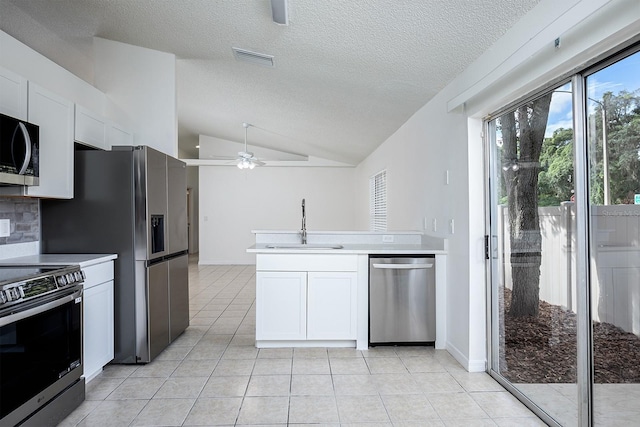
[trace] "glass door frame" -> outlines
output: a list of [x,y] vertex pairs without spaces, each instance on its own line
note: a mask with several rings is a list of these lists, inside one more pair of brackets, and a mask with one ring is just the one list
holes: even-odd
[[[575,179],[574,183],[576,199],[582,201],[576,204],[576,239],[577,323],[577,376],[578,421],[579,425],[592,425],[592,417],[591,398],[592,394],[591,371],[591,335],[589,307],[589,299],[588,206],[588,172],[586,130],[586,97],[584,87],[584,75],[574,74],[555,80],[539,90],[506,106],[490,116],[486,117],[483,124],[486,179],[485,178],[486,228],[486,257],[487,295],[487,329],[488,333],[487,348],[488,359],[487,372],[506,389],[523,403],[546,423],[552,426],[561,426],[558,422],[499,373],[500,338],[499,323],[500,310],[498,299],[493,293],[500,282],[499,247],[498,213],[495,192],[499,183],[493,181],[497,176],[498,159],[494,148],[496,131],[494,118],[567,83],[571,83],[573,108],[574,151],[573,156]],[[582,314],[588,312],[588,320]]]
[[550,90],[570,81],[572,88],[574,147],[573,153],[575,204],[576,268],[577,340],[576,357],[577,417],[578,425],[592,426],[594,421],[594,367],[591,289],[591,278],[594,273],[591,265],[592,247],[590,239],[592,233],[590,193],[589,180],[591,175],[587,134],[587,110],[588,102],[586,84],[587,77],[615,63],[640,51],[640,36],[633,39],[596,59],[582,69],[549,83],[539,90],[508,105],[483,119],[485,167],[485,231],[487,302],[487,372],[506,389],[521,401],[549,425],[560,425],[524,394],[501,375],[499,367],[500,342],[498,297],[493,295],[500,282],[499,248],[496,193],[499,183],[493,181],[497,175],[498,161],[494,147],[496,140],[496,131],[494,118]]

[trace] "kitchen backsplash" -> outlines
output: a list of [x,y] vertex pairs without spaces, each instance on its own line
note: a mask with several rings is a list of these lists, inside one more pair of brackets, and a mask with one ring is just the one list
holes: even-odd
[[39,241],[40,237],[40,212],[38,199],[4,197],[0,197],[0,219],[10,219],[10,235],[7,237],[0,237],[0,245],[3,245]]

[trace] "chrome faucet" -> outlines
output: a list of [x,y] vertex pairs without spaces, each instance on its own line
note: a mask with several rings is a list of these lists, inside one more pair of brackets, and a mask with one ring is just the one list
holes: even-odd
[[301,239],[301,243],[303,244],[307,244],[307,239],[306,222],[305,201],[305,199],[302,199],[302,220]]

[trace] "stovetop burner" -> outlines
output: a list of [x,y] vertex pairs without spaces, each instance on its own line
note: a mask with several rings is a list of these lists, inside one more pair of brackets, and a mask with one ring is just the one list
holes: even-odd
[[30,300],[41,296],[59,291],[68,287],[76,283],[80,283],[86,278],[79,266],[8,266],[4,265],[0,267],[0,309]]

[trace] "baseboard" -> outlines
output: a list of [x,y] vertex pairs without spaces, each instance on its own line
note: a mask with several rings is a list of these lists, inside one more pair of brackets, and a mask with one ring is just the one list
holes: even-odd
[[446,349],[467,371],[472,372],[486,372],[486,361],[481,359],[477,359],[471,360],[462,352],[454,345],[448,340],[446,344]]

